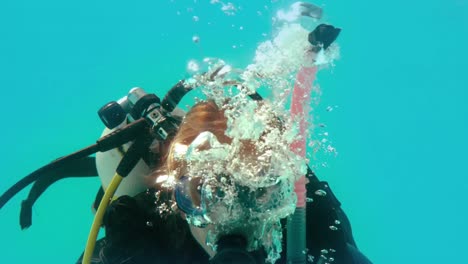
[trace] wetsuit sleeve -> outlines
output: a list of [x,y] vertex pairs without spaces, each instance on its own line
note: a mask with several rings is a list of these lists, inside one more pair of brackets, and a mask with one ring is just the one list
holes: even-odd
[[347,247],[347,253],[350,259],[351,263],[356,264],[372,264],[372,262],[362,253],[355,247],[351,245],[348,244]]
[[332,191],[327,182],[320,181],[309,169],[308,178],[310,182],[307,185],[307,196],[314,200],[307,203],[307,245],[309,250],[308,254],[314,257],[314,263],[320,264],[326,262],[344,264],[372,264],[358,249],[353,237],[351,225],[349,220],[342,208],[340,203]]

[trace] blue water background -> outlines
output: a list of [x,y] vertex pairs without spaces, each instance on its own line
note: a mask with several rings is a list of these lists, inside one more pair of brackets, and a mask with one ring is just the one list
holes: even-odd
[[[342,56],[333,69],[320,72],[318,78],[324,95],[314,114],[324,123],[339,154],[336,158],[327,157],[328,167],[317,170],[320,177],[329,181],[352,222],[355,238],[361,250],[375,263],[387,264],[404,263],[468,263],[466,254],[468,183],[466,171],[468,139],[467,76],[468,62],[468,0],[392,1],[338,1],[315,2],[325,7],[325,21],[344,28],[338,40]],[[58,157],[89,145],[97,139],[103,128],[96,112],[104,103],[122,97],[131,87],[139,86],[162,96],[179,79],[187,77],[186,67],[189,59],[201,59],[207,56],[224,58],[227,62],[242,67],[251,61],[257,44],[267,38],[261,33],[271,34],[271,16],[277,8],[285,6],[292,1],[230,1],[243,9],[228,17],[208,0],[188,1],[51,1],[2,0],[0,4],[0,84],[2,97],[0,108],[3,117],[2,128],[0,193],[28,173]],[[21,232],[18,223],[19,205],[28,193],[24,190],[0,211],[0,263],[72,263],[82,253],[92,220],[91,207],[99,182],[98,178],[86,179],[69,179],[54,184],[37,202],[33,212],[33,227]],[[201,42],[197,45],[192,42],[192,35],[200,35]],[[333,112],[326,111],[327,106],[338,106]]]

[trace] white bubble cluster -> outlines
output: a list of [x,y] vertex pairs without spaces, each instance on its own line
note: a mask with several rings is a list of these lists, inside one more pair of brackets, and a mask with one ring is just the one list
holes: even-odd
[[[268,261],[273,262],[279,258],[281,251],[281,240],[282,232],[279,220],[294,212],[296,201],[294,190],[294,182],[306,173],[306,158],[298,155],[292,151],[290,145],[299,138],[297,120],[292,120],[285,106],[294,84],[296,74],[300,67],[314,63],[314,58],[310,53],[310,45],[307,40],[308,31],[297,24],[284,24],[272,40],[265,41],[258,46],[253,62],[244,69],[237,69],[216,58],[205,58],[201,64],[192,59],[188,64],[187,69],[195,74],[187,83],[195,88],[200,89],[206,98],[215,102],[224,112],[227,119],[227,128],[225,135],[232,139],[231,144],[223,144],[210,132],[201,133],[189,146],[177,146],[176,158],[185,161],[189,177],[202,177],[204,181],[202,192],[210,207],[207,211],[207,219],[215,224],[206,241],[216,241],[217,237],[227,232],[245,232],[248,238],[248,249],[253,250],[263,246],[268,253]],[[267,87],[271,93],[271,98],[261,101],[252,100],[249,96],[262,87]],[[320,62],[329,65],[338,55],[337,47],[334,53],[323,52]],[[212,4],[223,4],[223,12],[236,10],[233,4],[212,0]],[[325,191],[321,190],[314,195],[323,196],[327,195]],[[334,148],[330,146],[327,151],[334,152]],[[251,193],[262,194],[250,197]],[[239,192],[240,185],[245,191]]]
[[282,20],[288,22],[293,22],[297,20],[301,15],[302,8],[301,7],[301,3],[299,2],[297,2],[292,5],[291,6],[288,10],[284,10],[282,9],[278,11],[276,16],[278,20]]
[[190,60],[187,65],[187,70],[191,72],[198,72],[200,69],[200,67],[198,63],[194,60]]
[[213,4],[217,4],[221,5],[221,11],[223,11],[226,15],[231,16],[235,15],[238,10],[238,9],[233,3],[229,2],[225,3],[219,0],[210,0],[210,3]]

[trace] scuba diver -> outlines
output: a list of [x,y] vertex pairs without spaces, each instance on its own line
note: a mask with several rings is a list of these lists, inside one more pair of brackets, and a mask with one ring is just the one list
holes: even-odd
[[[97,209],[85,251],[76,263],[129,264],[160,263],[307,263],[367,264],[371,263],[358,249],[353,237],[350,223],[339,202],[326,182],[320,181],[299,155],[288,147],[294,143],[287,137],[292,127],[272,110],[273,106],[256,92],[246,94],[247,102],[236,98],[209,98],[196,104],[186,113],[176,107],[183,96],[195,87],[187,82],[179,81],[161,101],[155,94],[147,94],[141,89],[134,87],[127,96],[116,102],[111,102],[100,109],[99,114],[107,128],[96,144],[54,161],[22,179],[0,197],[0,208],[12,197],[27,185],[34,183],[28,198],[22,202],[20,221],[22,229],[32,225],[32,206],[47,187],[56,181],[67,177],[100,175],[102,183],[93,208]],[[307,36],[311,52],[316,53],[327,49],[338,36],[340,29],[322,23]],[[300,179],[313,201],[302,204],[304,211],[296,208],[298,183]],[[224,66],[203,76],[214,83],[227,72]],[[295,224],[293,214],[303,211],[303,224]],[[105,236],[96,241],[100,227],[105,227]],[[301,73],[309,72],[305,70],[298,73],[298,83],[306,84]],[[97,157],[88,157],[95,152]],[[303,227],[295,231],[296,225]]]

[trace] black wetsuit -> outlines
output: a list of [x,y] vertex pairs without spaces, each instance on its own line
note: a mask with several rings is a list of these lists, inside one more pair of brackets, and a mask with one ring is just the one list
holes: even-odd
[[[153,191],[139,194],[135,197],[123,196],[111,204],[104,219],[104,223],[106,230],[106,236],[97,242],[93,256],[92,263],[111,264],[188,263],[209,263],[209,257],[191,235],[187,222],[176,215],[169,216],[164,218],[155,210],[156,199]],[[313,202],[307,203],[307,244],[310,263],[321,264],[325,263],[342,264],[370,264],[371,262],[358,250],[353,238],[349,220],[341,209],[340,204],[331,191],[326,182],[320,182],[310,170],[308,175],[310,182],[307,186],[308,196],[313,198]],[[286,263],[285,250],[283,250],[282,257],[275,263]],[[318,189],[325,191],[326,195],[322,192],[315,193]],[[282,237],[286,238],[286,227]],[[285,241],[282,249],[287,249]],[[80,258],[77,263],[82,263]]]

